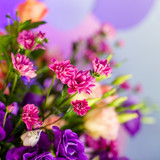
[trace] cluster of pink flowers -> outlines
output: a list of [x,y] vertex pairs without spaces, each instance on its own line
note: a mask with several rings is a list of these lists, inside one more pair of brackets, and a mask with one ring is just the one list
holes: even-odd
[[21,46],[21,48],[27,49],[31,50],[44,49],[44,48],[41,44],[45,38],[45,33],[43,33],[40,31],[36,34],[35,34],[29,30],[30,31],[24,30],[23,31],[19,33],[19,35],[17,39],[18,42]]
[[36,75],[35,71],[36,71],[33,67],[33,63],[25,56],[20,54],[19,52],[16,57],[15,57],[13,53],[11,53],[11,56],[14,69],[18,71],[19,72],[21,76],[25,76],[28,80],[29,82],[31,77],[32,78],[36,77]]
[[50,64],[49,67],[52,70],[56,73],[57,78],[61,80],[62,83],[67,84],[69,88],[68,89],[68,93],[70,94],[77,93],[75,92],[81,93],[82,91],[87,93],[90,94],[91,92],[90,88],[94,86],[95,86],[95,78],[94,78],[91,76],[89,71],[78,71],[78,69],[72,65],[71,65],[69,60],[65,61],[58,62],[57,60],[53,59],[52,60],[53,64]]
[[38,107],[37,107],[33,104],[28,104],[24,106],[23,109],[22,119],[23,121],[26,125],[28,130],[32,130],[32,126],[33,127],[37,129],[41,127],[42,125],[42,121],[39,121],[40,117],[39,119],[38,113],[39,113]]
[[87,113],[87,111],[91,109],[91,108],[92,107],[88,106],[88,101],[87,103],[86,99],[82,100],[80,100],[72,101],[71,103],[73,106],[73,111],[77,112],[78,115],[83,116]]
[[107,59],[101,60],[100,60],[97,58],[95,58],[92,62],[92,64],[94,72],[100,75],[104,74],[108,77],[109,74],[112,73],[112,67],[111,69],[110,64],[107,63]]

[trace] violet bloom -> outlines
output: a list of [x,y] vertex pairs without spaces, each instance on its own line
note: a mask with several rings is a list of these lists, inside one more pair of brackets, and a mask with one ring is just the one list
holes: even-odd
[[35,71],[36,71],[33,67],[33,63],[29,61],[29,58],[25,57],[27,56],[21,55],[19,52],[16,57],[15,57],[13,53],[11,53],[11,56],[14,69],[18,71],[19,72],[21,76],[25,76],[28,80],[29,82],[31,77],[32,78],[36,77],[36,75]]
[[6,156],[6,160],[18,160],[22,159],[27,160],[56,160],[52,155],[49,151],[48,153],[48,151],[51,145],[51,142],[50,142],[48,137],[46,133],[42,132],[39,140],[37,144],[35,144],[37,145],[33,147],[29,147],[21,146],[16,148],[16,147],[13,148],[8,151]]
[[[131,136],[134,136],[140,131],[141,127],[141,116],[142,116],[139,110],[133,111],[131,110],[126,112],[132,113],[136,113],[138,116],[138,117],[127,122],[123,124],[123,125],[128,132]],[[138,104],[138,101],[136,97],[132,96],[128,97],[127,101],[125,101],[124,106],[124,107],[128,107],[132,105]]]
[[34,46],[36,42],[35,41],[35,37],[33,33],[29,30],[30,31],[23,30],[23,31],[19,33],[19,35],[17,39],[18,43],[25,49],[29,49],[29,50],[33,49]]
[[11,132],[13,128],[12,124],[11,123],[9,118],[7,117],[5,122],[5,126],[3,129],[3,123],[5,114],[4,109],[5,111],[5,106],[0,100],[0,141],[1,141],[7,137]]
[[53,72],[55,72],[56,75],[58,79],[59,79],[63,82],[62,83],[66,84],[69,79],[74,76],[75,70],[77,70],[76,67],[75,67],[72,65],[71,65],[69,60],[63,61],[58,62],[56,59],[52,58],[52,60],[53,64],[50,64],[49,67]]
[[90,88],[95,86],[95,78],[94,78],[91,76],[89,71],[76,71],[73,77],[71,77],[73,78],[69,80],[67,84],[69,86],[68,91],[69,94],[73,94],[77,92],[79,93],[84,92],[88,94],[90,94],[92,92]]
[[53,127],[53,131],[55,139],[54,142],[54,147],[56,151],[56,158],[60,160],[64,158],[64,159],[69,160],[88,160],[88,159],[84,152],[84,145],[82,141],[81,142],[77,135],[77,134],[73,132],[69,129],[64,130],[66,131],[61,131],[58,127],[54,126]]
[[105,74],[107,78],[109,74],[112,73],[112,69],[108,63],[107,65],[107,59],[101,60],[100,60],[97,58],[95,58],[92,62],[92,64],[94,72],[100,75]]
[[32,130],[32,126],[33,127],[37,129],[41,127],[42,126],[42,122],[38,120],[40,119],[38,115],[39,112],[38,107],[37,107],[33,104],[28,104],[24,106],[23,109],[22,119],[23,121],[26,125],[28,130]]
[[89,107],[88,105],[88,101],[87,103],[86,99],[82,100],[80,100],[72,101],[71,103],[73,106],[73,110],[75,113],[76,111],[78,115],[83,116],[87,113],[87,111],[91,109],[90,105]]

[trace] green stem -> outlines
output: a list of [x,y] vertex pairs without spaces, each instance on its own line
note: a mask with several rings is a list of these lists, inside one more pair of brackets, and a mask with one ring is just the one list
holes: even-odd
[[3,122],[3,129],[5,127],[5,123],[8,112],[9,111],[6,111]]
[[10,71],[8,71],[3,84],[2,91],[4,91],[7,85],[6,82],[7,84],[8,79],[10,76],[11,69],[11,65],[10,63],[9,70]]
[[16,73],[15,75],[13,85],[10,96],[9,101],[9,103],[13,95],[16,85],[18,79],[18,75]]
[[35,73],[38,75],[42,73],[48,72],[49,70],[48,66],[44,66],[44,67],[40,69]]
[[13,135],[15,132],[18,126],[21,124],[22,120],[21,118],[20,118],[17,124],[14,128],[10,135]]
[[59,109],[66,105],[67,104],[69,103],[67,102],[71,102],[70,101],[77,93],[77,92],[71,96],[58,107]]
[[53,79],[48,91],[44,104],[44,108],[46,105],[46,103],[52,88],[54,82],[56,78],[56,74],[54,74],[53,77]]

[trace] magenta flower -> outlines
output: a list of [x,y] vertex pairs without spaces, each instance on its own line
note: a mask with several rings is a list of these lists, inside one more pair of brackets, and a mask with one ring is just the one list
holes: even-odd
[[124,90],[130,90],[131,88],[131,86],[129,82],[127,81],[126,81],[119,86],[119,87]]
[[101,75],[104,74],[108,77],[109,74],[112,73],[112,69],[108,63],[107,65],[107,59],[101,60],[100,60],[97,58],[95,58],[92,62],[92,64],[94,72]]
[[36,77],[36,75],[35,71],[36,71],[33,67],[33,63],[29,61],[29,58],[25,57],[27,56],[21,55],[22,54],[18,53],[15,59],[13,52],[12,54],[11,52],[11,55],[13,66],[15,69],[16,70],[20,73],[21,76],[25,76],[29,82],[31,77],[32,78]]
[[15,106],[15,104],[13,103],[7,106],[7,110],[8,112],[12,112],[14,110]]
[[42,42],[45,38],[45,36],[46,34],[41,32],[40,30],[39,33],[38,31],[36,38],[37,36],[38,41]]
[[76,111],[78,115],[83,116],[87,113],[87,111],[91,109],[90,105],[89,107],[88,105],[88,101],[87,103],[86,99],[82,100],[80,100],[72,101],[71,103],[73,106],[73,110],[75,113]]
[[22,119],[23,121],[26,125],[28,130],[32,130],[32,126],[33,127],[36,129],[40,128],[42,125],[42,121],[39,121],[40,117],[39,119],[38,113],[39,113],[38,107],[37,107],[33,104],[28,104],[24,106],[23,109]]
[[59,79],[63,82],[62,83],[66,84],[69,80],[70,78],[74,76],[76,69],[77,71],[76,67],[75,67],[72,65],[71,65],[69,60],[63,61],[58,62],[57,60],[53,58],[52,60],[53,64],[50,64],[49,67],[53,72],[55,72],[56,75],[58,79]]
[[20,32],[18,37],[17,40],[20,45],[24,47],[24,49],[29,49],[29,50],[33,49],[33,47],[35,44],[35,38],[34,34],[30,31],[22,30],[24,31]]
[[89,71],[75,71],[74,76],[73,75],[72,79],[69,80],[67,84],[69,86],[68,91],[69,94],[77,93],[75,92],[81,93],[82,91],[87,93],[90,94],[92,92],[90,88],[95,86],[95,78],[94,78],[91,76]]

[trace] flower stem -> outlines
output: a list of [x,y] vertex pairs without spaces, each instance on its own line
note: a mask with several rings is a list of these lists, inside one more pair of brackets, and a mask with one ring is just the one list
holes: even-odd
[[6,111],[3,122],[3,129],[5,127],[5,123],[8,112],[9,111]]
[[4,91],[7,85],[8,78],[10,77],[11,68],[11,64],[10,63],[9,70],[10,71],[8,71],[3,84],[2,91]]
[[13,85],[10,96],[9,101],[9,103],[13,95],[16,85],[18,79],[18,75],[16,74],[15,73],[14,82],[13,80]]
[[69,103],[67,102],[71,102],[70,101],[77,93],[77,92],[71,96],[58,107],[59,109],[66,105],[67,104]]
[[53,77],[52,82],[49,88],[46,98],[44,104],[44,108],[46,105],[46,103],[52,88],[54,82],[56,78],[56,74],[54,74]]

